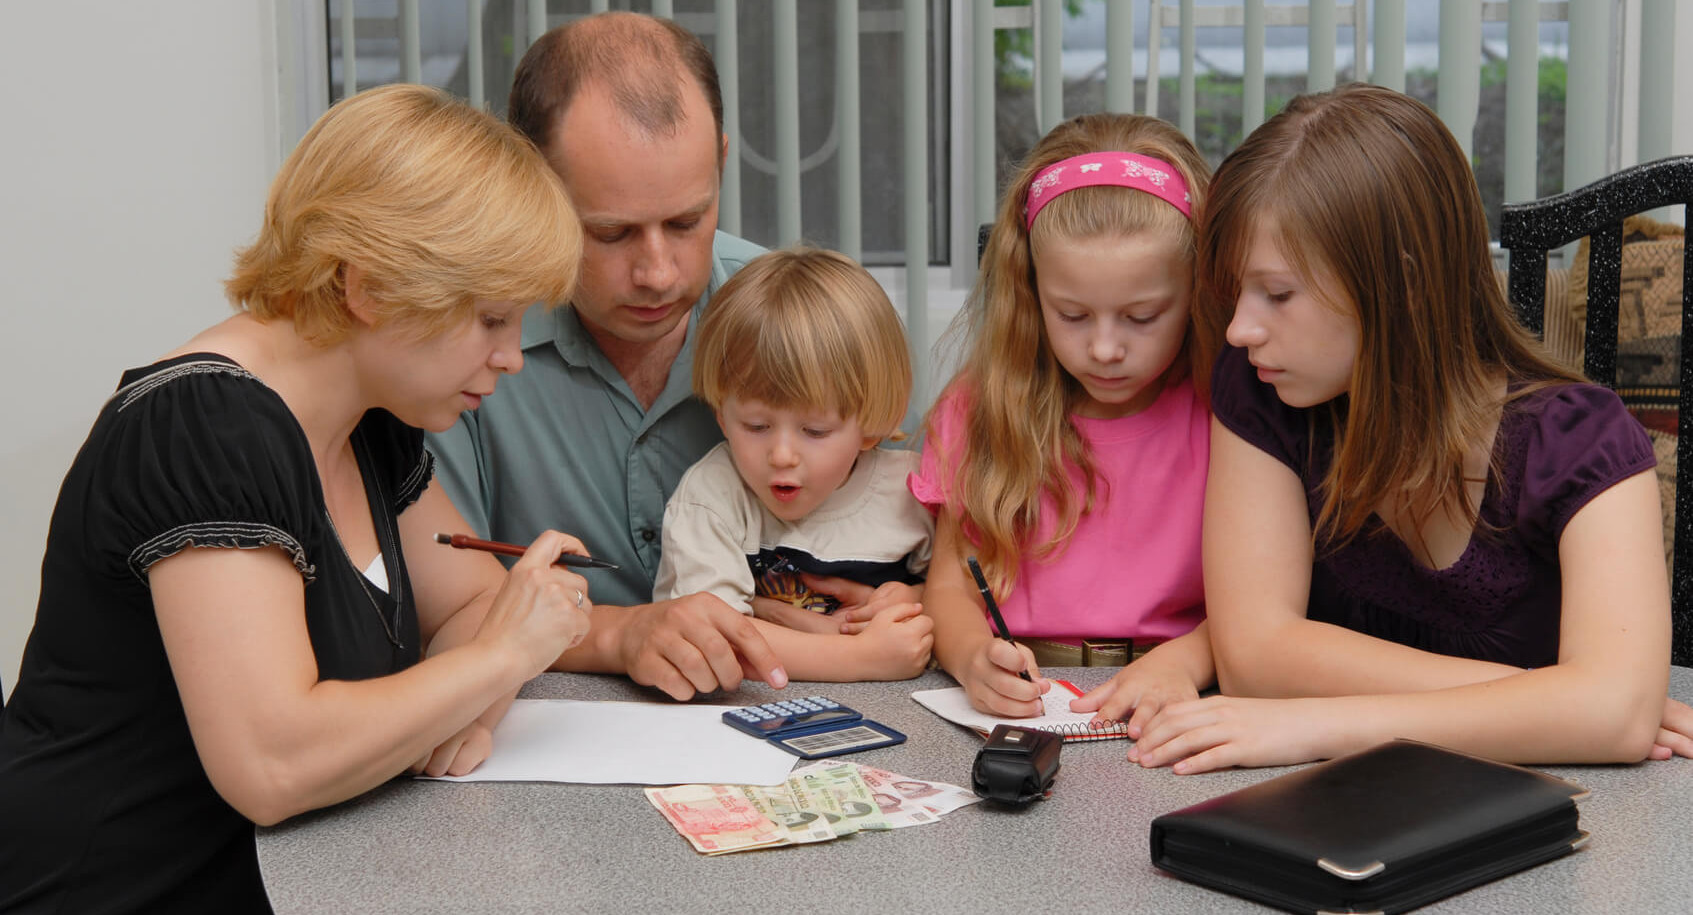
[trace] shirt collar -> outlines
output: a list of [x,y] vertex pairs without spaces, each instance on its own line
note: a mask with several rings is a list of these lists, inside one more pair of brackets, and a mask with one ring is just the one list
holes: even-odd
[[[521,346],[525,351],[552,344],[568,364],[580,366],[589,364],[598,356],[603,359],[597,343],[585,328],[573,306],[565,304],[548,310],[538,305],[529,309],[524,316],[521,340]],[[700,312],[708,298],[708,294],[703,294],[690,310],[686,348],[691,348],[694,329]]]
[[[523,322],[521,347],[525,350],[553,343],[567,363],[580,366],[590,364],[594,355],[604,356],[581,322],[573,306],[569,304],[549,309],[538,305],[527,310]],[[699,317],[714,290],[727,282],[729,272],[714,246],[711,268],[711,279],[690,312],[688,330],[683,352],[691,358],[694,331]],[[718,230],[715,237],[717,241],[730,237]]]

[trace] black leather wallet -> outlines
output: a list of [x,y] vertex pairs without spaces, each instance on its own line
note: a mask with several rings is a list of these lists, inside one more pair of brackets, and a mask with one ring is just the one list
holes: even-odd
[[1586,844],[1575,803],[1587,794],[1579,785],[1531,770],[1481,759],[1427,744],[1399,739],[1353,755],[1315,765],[1154,819],[1150,830],[1152,864],[1186,880],[1295,912],[1402,912],[1568,853]]

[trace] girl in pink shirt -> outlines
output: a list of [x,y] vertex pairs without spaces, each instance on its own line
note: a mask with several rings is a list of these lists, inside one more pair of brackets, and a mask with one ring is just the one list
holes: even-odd
[[[1210,172],[1202,156],[1180,132],[1162,120],[1098,113],[1068,120],[1039,141],[1008,191],[984,253],[980,279],[959,319],[967,348],[963,366],[929,414],[921,467],[908,481],[914,495],[937,514],[937,531],[924,604],[934,623],[934,655],[983,712],[1015,717],[1039,714],[1048,683],[1039,677],[1039,664],[1075,664],[1103,658],[1134,662],[1071,706],[1107,721],[1130,717],[1131,736],[1165,704],[1195,697],[1215,679],[1203,622],[1200,528],[1208,454],[1209,415],[1189,378],[1190,316],[1195,257],[1194,222]],[[1017,646],[996,636],[966,561],[977,558]]]

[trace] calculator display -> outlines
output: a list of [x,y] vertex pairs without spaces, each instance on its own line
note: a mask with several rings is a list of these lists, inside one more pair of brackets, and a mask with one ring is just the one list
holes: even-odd
[[869,718],[832,727],[825,725],[799,733],[768,738],[770,742],[789,752],[806,759],[816,759],[903,743],[906,739],[905,735]]
[[721,714],[724,723],[775,745],[802,758],[811,759],[902,743],[906,739],[904,735],[880,723],[864,719],[861,713],[823,696],[812,696],[801,698],[786,698],[761,705],[727,709]]
[[868,726],[858,725],[837,730],[786,738],[779,742],[804,754],[842,753],[891,743],[888,736]]

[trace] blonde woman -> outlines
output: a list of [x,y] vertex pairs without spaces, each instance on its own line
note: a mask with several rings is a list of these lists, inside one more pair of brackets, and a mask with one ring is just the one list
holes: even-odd
[[518,687],[583,638],[588,626],[588,582],[552,562],[581,544],[555,531],[540,536],[508,574],[490,555],[436,546],[434,532],[463,530],[462,519],[432,480],[422,429],[444,429],[521,365],[518,328],[527,303],[564,300],[576,278],[581,228],[558,181],[530,144],[488,116],[423,86],[377,88],[336,105],[307,134],[274,180],[258,240],[240,253],[226,291],[238,312],[148,366],[126,372],[67,474],[49,530],[37,616],[0,741],[0,910],[33,912],[268,911],[254,852],[253,827],[350,798],[404,771],[467,772],[489,753],[491,728]]

